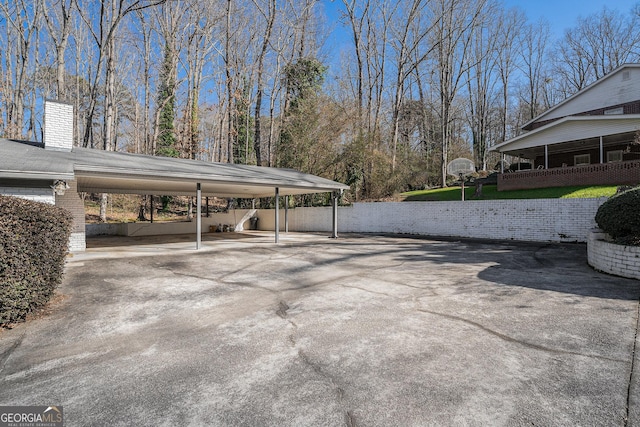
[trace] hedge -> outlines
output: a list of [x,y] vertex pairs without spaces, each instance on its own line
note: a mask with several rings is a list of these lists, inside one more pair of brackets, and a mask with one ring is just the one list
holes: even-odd
[[23,320],[28,313],[48,302],[56,288],[61,282],[71,229],[72,217],[70,213],[63,209],[52,205],[8,196],[0,196],[0,326]]
[[619,243],[625,244],[637,241],[640,236],[640,187],[636,187],[613,196],[603,203],[598,210],[595,219],[598,225],[603,231],[607,233]]

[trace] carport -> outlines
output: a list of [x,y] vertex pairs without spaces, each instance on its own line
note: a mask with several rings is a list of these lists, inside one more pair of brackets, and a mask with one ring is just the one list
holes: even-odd
[[[284,196],[318,193],[332,193],[332,237],[337,238],[337,211],[339,197],[348,186],[331,180],[289,169],[218,163],[191,160],[118,153],[87,149],[75,148],[71,151],[76,155],[74,170],[79,192],[154,195],[196,196],[196,248],[200,249],[201,237],[201,213],[202,197],[244,198],[253,199],[268,197],[275,197],[275,205],[279,207],[279,197]],[[275,242],[278,243],[280,226],[279,209],[275,209]]]
[[[195,196],[197,200],[196,225],[196,248],[200,249],[202,228],[201,223],[201,197],[250,198],[274,197],[278,208],[280,196],[319,193],[332,193],[333,215],[332,237],[337,237],[337,209],[339,197],[348,186],[331,180],[289,169],[220,163],[198,160],[173,158],[73,147],[73,105],[46,100],[45,105],[44,142],[21,141],[0,139],[0,194],[30,198],[55,204],[70,210],[74,215],[74,228],[71,239],[79,239],[83,249],[85,240],[84,206],[77,194],[81,192],[122,194]],[[279,242],[279,209],[275,209],[275,242]]]

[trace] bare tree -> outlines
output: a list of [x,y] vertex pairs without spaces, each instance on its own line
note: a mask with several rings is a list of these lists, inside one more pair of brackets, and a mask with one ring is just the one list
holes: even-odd
[[263,86],[264,64],[265,57],[270,41],[276,15],[276,0],[267,0],[266,11],[259,4],[256,0],[252,0],[266,23],[262,42],[262,46],[257,61],[256,98],[255,104],[254,123],[254,148],[256,156],[256,161],[258,166],[262,166],[261,137],[261,121],[262,99],[264,90]]
[[76,6],[76,0],[53,0],[50,4],[46,4],[43,8],[43,15],[48,31],[49,36],[53,42],[56,55],[56,68],[57,98],[64,101],[67,97],[65,84],[66,64],[65,56],[72,27],[71,22],[72,14]]
[[29,0],[6,0],[0,3],[0,11],[4,17],[6,29],[4,49],[5,75],[2,89],[4,100],[5,120],[4,124],[6,136],[10,138],[22,138],[24,134],[25,104],[25,98],[28,92],[27,87],[29,65],[33,58],[31,49],[37,38],[40,16],[42,9],[42,2],[38,1],[34,4]]
[[437,49],[434,55],[434,65],[436,69],[436,83],[440,109],[439,113],[441,141],[441,175],[442,185],[446,186],[448,151],[451,144],[455,117],[453,109],[460,87],[464,83],[463,79],[468,69],[473,65],[469,60],[473,29],[479,24],[482,11],[487,0],[434,0],[438,18],[435,33]]
[[542,99],[542,89],[546,79],[545,62],[548,54],[549,30],[548,23],[541,21],[536,24],[529,25],[524,28],[521,34],[520,48],[521,54],[521,70],[525,78],[526,84],[525,92],[520,96],[527,106],[528,113],[524,121],[532,120],[542,111],[543,107],[541,103]]

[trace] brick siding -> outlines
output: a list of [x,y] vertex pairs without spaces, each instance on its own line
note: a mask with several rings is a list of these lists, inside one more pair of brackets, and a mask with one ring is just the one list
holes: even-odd
[[45,103],[45,112],[44,123],[45,127],[44,136],[45,149],[62,150],[71,150],[73,143],[73,126],[74,112],[72,104],[57,102],[47,100]]
[[610,243],[605,240],[606,234],[601,232],[594,232],[590,234],[587,247],[588,249],[588,263],[597,270],[611,274],[640,280],[640,247],[634,246],[626,246]]
[[[409,202],[355,203],[351,206],[338,208],[338,231],[361,233],[391,233],[505,240],[551,242],[586,242],[591,229],[597,226],[594,219],[598,208],[607,198],[591,199],[479,200],[443,202]],[[289,230],[303,232],[330,232],[332,228],[332,207],[327,207],[289,209]],[[258,210],[259,228],[265,230],[274,230],[274,210]],[[280,225],[284,229],[284,214],[280,212]]]
[[8,196],[12,196],[39,202],[51,204],[55,204],[55,200],[52,188],[48,187],[10,187],[0,186],[0,194]]
[[72,234],[70,241],[70,249],[72,252],[85,250],[86,246],[85,241],[85,211],[83,202],[77,190],[77,181],[73,180],[73,181],[70,180],[66,182],[70,188],[66,190],[65,194],[61,196],[56,194],[55,199],[55,204],[60,207],[65,209],[71,213],[73,217]]
[[534,170],[500,174],[498,178],[498,191],[556,187],[584,185],[635,185],[640,184],[640,160],[559,168],[543,170]]

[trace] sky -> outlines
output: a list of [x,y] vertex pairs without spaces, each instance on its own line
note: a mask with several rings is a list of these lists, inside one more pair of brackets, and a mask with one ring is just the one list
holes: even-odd
[[575,26],[577,20],[601,11],[605,7],[627,14],[632,9],[635,4],[640,4],[640,0],[611,0],[607,1],[601,0],[503,0],[504,4],[509,7],[517,7],[523,10],[531,22],[535,22],[542,18],[548,21],[551,27],[552,32],[557,36],[561,36],[565,29]]

